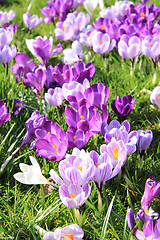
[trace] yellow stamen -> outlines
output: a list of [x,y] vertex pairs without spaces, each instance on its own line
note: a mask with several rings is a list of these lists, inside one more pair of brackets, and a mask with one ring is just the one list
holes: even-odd
[[49,135],[51,133],[49,132],[46,134]]
[[118,32],[116,32],[115,35],[118,36]]
[[96,163],[96,165],[97,167],[103,163]]
[[103,43],[103,41],[100,41],[99,44],[102,45]]
[[119,150],[116,148],[115,147],[113,151],[115,160],[119,160],[118,159]]
[[34,18],[35,17],[30,17],[31,22]]
[[77,167],[77,170],[78,168],[81,172],[83,168],[84,167]]
[[51,10],[48,10],[48,14],[50,14]]
[[73,136],[74,141],[76,141],[76,136],[77,135]]
[[8,30],[8,27],[6,27],[6,30]]
[[70,194],[71,199],[74,199],[75,198],[75,194],[70,193],[69,196]]
[[81,120],[84,120],[84,116],[82,115],[80,116]]
[[150,43],[150,47],[153,47],[155,45],[151,44]]
[[57,148],[55,143],[54,145],[53,143],[52,148],[55,148],[57,150],[59,148]]
[[23,105],[20,103],[16,103],[15,106],[17,107]]
[[61,29],[64,30],[65,30],[65,26],[62,26]]
[[69,233],[63,233],[63,236],[68,238],[72,240],[74,240],[73,234]]
[[101,25],[100,29],[101,27],[101,30],[104,30],[106,26],[105,25]]
[[149,214],[149,210],[150,212],[151,206],[148,210],[147,207],[148,206],[145,206],[144,211],[146,214]]
[[141,17],[145,17],[146,16],[144,12],[140,13]]
[[64,73],[62,73],[61,76],[64,76]]

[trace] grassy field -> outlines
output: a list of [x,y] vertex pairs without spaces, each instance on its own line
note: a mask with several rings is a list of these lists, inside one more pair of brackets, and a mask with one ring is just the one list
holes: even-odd
[[[159,85],[160,72],[157,68],[157,77],[154,85],[152,82],[154,71],[153,63],[146,56],[141,56],[139,61],[136,63],[133,75],[130,74],[130,60],[126,59],[122,62],[116,48],[108,54],[105,63],[102,56],[93,52],[91,58],[88,53],[88,49],[84,46],[84,63],[92,62],[95,67],[96,71],[90,83],[97,83],[101,82],[108,86],[110,91],[110,95],[107,104],[109,114],[112,119],[117,119],[117,118],[111,107],[111,103],[118,95],[122,97],[131,94],[135,101],[135,106],[127,118],[131,126],[131,130],[152,130],[153,134],[153,140],[149,148],[143,156],[142,169],[138,168],[140,160],[138,150],[134,153],[128,155],[128,159],[121,172],[114,178],[106,182],[105,186],[102,191],[102,209],[101,214],[98,210],[98,206],[97,189],[93,182],[90,183],[92,189],[90,197],[80,209],[83,215],[82,222],[82,227],[85,233],[85,240],[112,239],[125,240],[130,239],[131,235],[126,224],[126,212],[130,206],[136,214],[140,208],[141,198],[144,192],[145,180],[154,175],[159,181],[160,171],[160,137],[159,133],[160,113],[158,107],[151,104],[149,91],[153,90],[155,86]],[[58,162],[53,162],[41,157],[35,156],[35,149],[29,152],[29,144],[27,144],[11,160],[0,177],[0,239],[37,239],[43,239],[36,227],[36,225],[48,231],[53,231],[58,227],[62,227],[73,223],[77,223],[73,209],[69,209],[61,203],[57,189],[46,185],[24,185],[16,181],[12,176],[19,171],[19,163],[23,163],[30,164],[29,156],[34,156],[38,161],[43,173],[46,178],[50,177],[49,172],[51,168],[58,170]],[[8,76],[5,68],[1,63],[0,68],[0,100],[4,101],[11,116],[10,120],[0,127],[0,164],[2,164],[21,143],[26,131],[25,122],[31,115],[34,107],[42,113],[42,105],[38,103],[37,99],[31,88],[27,87],[23,84],[17,83],[11,68],[16,61],[12,60],[9,66]],[[17,22],[17,29],[12,42],[17,48],[17,52],[23,52],[28,54],[32,60],[39,64],[38,60],[31,54],[26,45],[25,40],[34,38],[37,36],[54,36],[54,27],[52,23],[45,25],[43,22],[32,31],[28,31],[23,22],[22,14],[26,12],[31,1],[15,0],[17,1],[6,0],[0,6],[2,11],[14,10],[16,15],[12,22]],[[65,132],[67,129],[67,125],[64,114],[64,109],[67,104],[67,100],[61,109],[54,107],[50,108],[47,114],[47,119],[54,120]],[[100,151],[100,146],[105,143],[103,137],[98,135],[93,135],[84,148],[88,152],[93,150]],[[31,108],[24,107],[19,114],[15,116],[12,111],[13,105],[8,101],[15,98],[24,100],[26,105],[33,107]],[[46,1],[33,0],[29,13],[41,16],[40,9],[46,5]],[[103,237],[103,226],[109,205],[114,196],[115,196],[107,228]],[[50,58],[49,64],[55,66],[61,61],[62,55],[62,51],[60,53]],[[53,43],[54,48],[60,41],[64,49],[71,46],[71,41],[64,42],[54,38]],[[151,205],[156,212],[160,212],[160,203],[158,196]],[[109,0],[104,3],[106,7],[113,5],[116,2]],[[96,9],[92,21],[95,21],[100,9]],[[86,12],[81,5],[77,10]],[[155,0],[151,3],[159,4],[159,0]],[[139,1],[132,1],[136,3]]]

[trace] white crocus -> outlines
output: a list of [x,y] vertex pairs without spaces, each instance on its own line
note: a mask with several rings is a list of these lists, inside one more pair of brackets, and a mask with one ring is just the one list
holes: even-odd
[[87,12],[91,15],[92,15],[94,11],[97,7],[97,6],[99,2],[99,6],[101,10],[105,7],[104,6],[103,0],[85,0],[83,4]]
[[22,163],[20,163],[19,166],[22,172],[19,172],[13,175],[14,178],[18,181],[24,184],[51,184],[42,174],[40,167],[38,163],[34,157],[30,156],[30,160],[32,164],[33,165],[29,165]]

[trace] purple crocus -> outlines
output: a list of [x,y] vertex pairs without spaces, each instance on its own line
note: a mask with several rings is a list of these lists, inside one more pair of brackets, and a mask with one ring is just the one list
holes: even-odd
[[53,232],[45,232],[43,238],[43,240],[59,240],[63,239],[65,240],[69,239],[82,240],[84,235],[84,233],[81,227],[76,224],[72,224],[67,226],[66,226],[62,228],[58,228]]
[[64,185],[59,187],[59,195],[61,200],[64,205],[70,208],[78,208],[82,205],[84,204],[84,203],[88,198],[91,192],[91,188],[89,184],[87,182],[84,186],[80,187],[79,185],[75,185],[71,184],[68,186]]
[[40,63],[45,65],[46,66],[47,66],[49,59],[49,57],[58,53],[63,49],[60,43],[52,50],[52,47],[53,39],[51,36],[49,39],[45,36],[43,39],[41,36],[39,36],[35,39],[37,40],[31,39],[26,39],[26,43],[28,48],[33,55],[40,61]]
[[0,11],[0,26],[2,26],[12,20],[15,16],[15,12],[13,10],[9,10],[9,12],[6,12]]
[[150,207],[145,206],[145,208],[139,210],[135,217],[135,219],[139,219],[139,218],[143,220],[143,221],[147,221],[152,218],[155,220],[157,220],[159,216],[159,213],[156,212]]
[[151,130],[143,131],[145,130],[139,130],[137,131],[138,135],[138,139],[137,144],[139,151],[140,155],[144,155],[143,154],[147,149],[150,145],[152,141],[153,137],[153,134]]
[[134,226],[134,214],[132,209],[131,208],[127,210],[127,214],[126,217],[128,226],[130,231],[132,231],[132,230]]
[[29,73],[35,72],[35,69],[39,67],[32,61],[30,61],[30,59],[28,55],[22,52],[18,52],[15,57],[15,59],[17,63],[12,66],[12,70],[14,75],[16,78],[17,82],[20,82],[18,81],[23,80],[25,83],[25,79],[27,78],[26,74]]
[[143,231],[143,232],[140,230],[136,228],[135,227],[133,231],[134,233],[134,234],[138,240],[150,239],[153,240],[159,240],[160,238],[160,219],[158,219],[154,227],[153,225],[154,221],[155,220],[151,219],[147,221],[144,226]]
[[149,205],[154,199],[155,198],[160,194],[160,180],[158,181],[155,180],[157,179],[153,176],[151,177],[146,180],[144,193],[141,200],[141,207],[142,209],[149,206]]
[[14,115],[20,114],[19,113],[24,106],[25,106],[24,101],[22,101],[18,99],[10,99],[11,103],[13,100],[13,109]]
[[11,31],[11,30],[7,28],[8,29],[2,28],[0,28],[0,45],[4,45],[2,46],[7,45],[9,45],[10,44],[12,40],[14,35],[13,31]]
[[68,141],[68,147],[72,149],[76,147],[80,149],[84,147],[87,143],[90,137],[90,132],[84,132],[83,130],[79,129],[77,130],[76,128],[72,127],[68,127],[67,131]]
[[68,83],[72,81],[73,81],[73,73],[72,69],[69,64],[62,65],[61,63],[58,63],[56,67],[53,69],[52,70],[52,74],[54,78],[54,79],[61,87],[64,83]]
[[10,113],[7,113],[7,108],[5,104],[1,99],[0,101],[0,125],[2,125],[9,120],[11,116]]
[[34,28],[40,24],[43,20],[43,19],[42,17],[38,18],[39,17],[35,14],[31,16],[32,15],[28,12],[27,12],[23,14],[23,20],[27,28],[30,30],[34,29]]
[[101,192],[103,184],[105,184],[105,182],[117,175],[121,169],[122,165],[122,163],[121,161],[117,161],[117,162],[118,163],[113,166],[109,155],[105,152],[100,155],[95,151],[91,151],[90,154],[90,156],[93,160],[95,168],[95,173],[93,177],[93,181],[94,181],[99,191],[100,192]]
[[121,98],[122,97],[118,96],[117,97],[111,104],[111,106],[113,110],[118,117],[120,121],[124,120],[125,117],[131,112],[134,107],[135,102],[132,96],[133,95],[126,95],[128,96],[124,96]]

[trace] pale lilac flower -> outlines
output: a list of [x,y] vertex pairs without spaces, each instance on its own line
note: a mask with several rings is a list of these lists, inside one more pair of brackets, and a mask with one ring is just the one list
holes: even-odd
[[38,18],[39,17],[35,14],[31,16],[29,12],[27,12],[23,14],[23,20],[27,28],[30,30],[34,29],[34,28],[40,24],[43,20],[43,19],[42,17]]
[[114,21],[117,16],[118,16],[119,12],[116,6],[113,5],[113,6],[105,8],[106,9],[102,9],[102,10],[99,14],[101,15],[99,16],[106,19],[110,19]]
[[160,86],[156,86],[153,90],[150,96],[150,100],[152,104],[157,105],[157,106],[160,110]]
[[29,165],[22,163],[20,163],[19,166],[22,172],[19,172],[13,175],[14,178],[18,181],[24,184],[49,184],[49,182],[42,174],[40,167],[38,163],[34,157],[31,156],[29,157],[32,164],[33,165]]
[[117,175],[121,169],[123,163],[121,161],[117,161],[117,163],[113,166],[109,155],[105,152],[100,155],[95,151],[91,151],[90,154],[90,156],[93,160],[95,168],[95,173],[93,177],[93,180],[95,183],[100,192],[101,192],[103,184],[105,184],[105,182]]
[[160,41],[159,37],[146,36],[145,39],[142,40],[142,53],[148,57],[154,62],[157,62],[160,55]]
[[16,56],[16,50],[17,52],[16,47],[15,45],[12,45],[12,47],[10,47],[7,45],[4,46],[0,45],[0,62],[4,65],[10,66],[9,65],[12,59]]
[[54,89],[50,88],[50,90],[49,88],[46,94],[45,92],[45,98],[46,102],[50,105],[61,107],[62,106],[63,98],[64,100],[63,93],[63,92],[61,88],[57,87]]
[[0,28],[0,45],[4,45],[2,46],[7,45],[9,45],[11,42],[13,38],[14,34],[10,29]]
[[74,9],[78,8],[81,4],[82,5],[85,0],[73,0],[72,7]]
[[93,27],[90,25],[88,25],[86,29],[85,27],[82,32],[80,34],[80,40],[79,38],[80,43],[85,45],[86,46],[90,47],[92,49],[93,46],[92,41],[92,35],[94,35],[94,31],[95,31]]
[[45,65],[46,66],[47,66],[49,59],[49,57],[58,53],[62,50],[62,47],[60,43],[52,50],[53,37],[50,37],[49,40],[46,36],[43,38],[40,36],[39,36],[35,39],[37,40],[31,39],[26,39],[26,43],[28,48],[33,55],[40,61],[40,63]]
[[88,198],[91,192],[91,188],[89,184],[87,182],[83,187],[79,187],[81,186],[70,184],[72,185],[66,186],[67,185],[60,186],[59,191],[59,195],[61,200],[64,205],[70,208],[78,208],[82,205],[84,204],[84,203]]
[[117,164],[119,161],[121,164],[121,166],[124,165],[125,162],[127,158],[127,148],[123,141],[121,140],[117,141],[114,137],[110,140],[112,141],[107,145],[103,144],[102,146],[101,144],[100,150],[101,154],[106,152],[109,156],[111,160],[111,164],[112,164],[114,168]]
[[116,1],[115,4],[116,10],[118,11],[118,15],[119,15],[123,16],[127,14],[127,11],[132,3],[133,6],[135,4],[131,1],[125,0],[121,1]]
[[67,239],[81,240],[83,239],[84,233],[81,227],[76,224],[72,224],[67,226],[66,226],[62,228],[58,228],[53,232],[46,232],[43,237],[43,240],[62,240],[60,239],[69,240]]
[[50,172],[50,174],[53,180],[54,181],[59,184],[62,185],[68,185],[73,184],[81,186],[85,185],[87,182],[93,178],[95,171],[95,167],[93,161],[89,155],[89,153],[87,153],[83,150],[80,151],[79,149],[75,148],[74,147],[72,154],[70,155],[66,155],[66,158],[59,163],[59,172],[62,179],[62,180],[58,177],[57,173],[52,169]]
[[13,10],[9,10],[9,12],[6,12],[0,11],[0,26],[2,26],[6,23],[7,23],[12,20],[15,16],[15,12]]
[[150,145],[152,141],[153,137],[153,134],[151,130],[143,131],[145,130],[139,130],[137,131],[138,135],[138,139],[137,144],[139,151],[140,155],[142,155],[147,149]]
[[83,54],[83,50],[82,46],[80,42],[76,40],[76,42],[75,40],[72,44],[72,48],[71,49],[67,49],[63,50],[63,56],[62,61],[66,64],[72,65],[74,63],[78,61],[83,60],[84,56]]
[[119,54],[121,57],[131,59],[132,61],[138,56],[141,54],[141,41],[139,37],[135,36],[130,37],[129,35],[123,34],[118,44],[118,50]]
[[101,32],[96,31],[92,36],[92,40],[93,50],[94,51],[97,53],[104,55],[108,52],[109,52],[114,48],[116,44],[116,40],[115,39],[111,40],[109,35],[106,33],[104,34]]
[[11,116],[10,113],[7,113],[7,108],[3,101],[1,99],[0,101],[0,125],[2,125],[9,120]]

